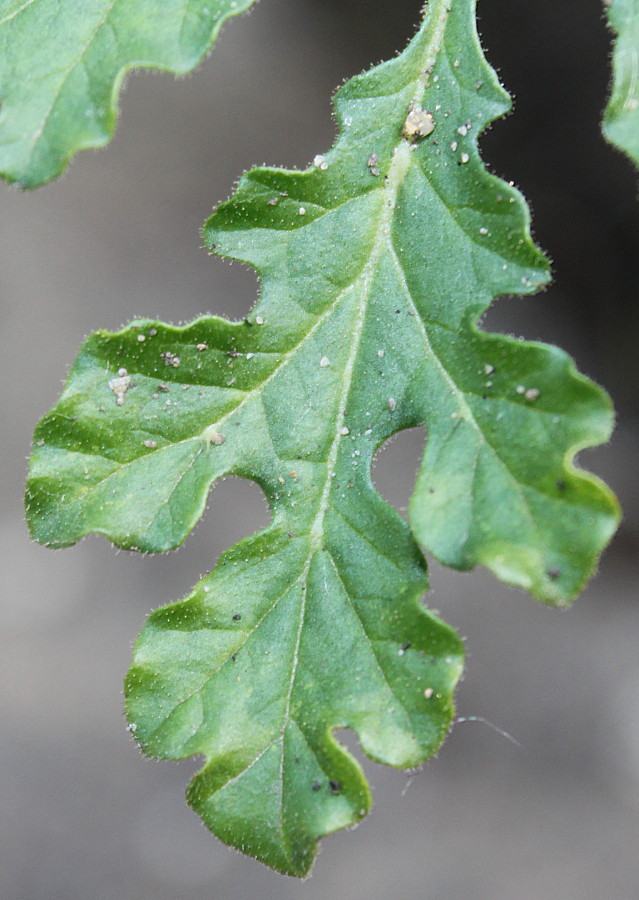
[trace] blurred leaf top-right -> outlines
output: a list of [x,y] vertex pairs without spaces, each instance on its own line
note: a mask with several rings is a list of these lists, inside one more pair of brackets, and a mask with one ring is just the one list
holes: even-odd
[[626,154],[639,166],[639,0],[604,0],[610,27],[616,35],[612,59],[613,75],[610,99],[604,115],[603,130],[605,137],[614,145]]

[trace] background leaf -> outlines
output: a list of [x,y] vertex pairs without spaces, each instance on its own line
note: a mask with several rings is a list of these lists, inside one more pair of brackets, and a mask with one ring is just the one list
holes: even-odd
[[547,280],[547,264],[530,240],[527,211],[519,192],[484,171],[477,152],[477,137],[489,122],[506,111],[508,100],[480,53],[471,2],[440,2],[431,5],[420,30],[403,55],[344,85],[335,103],[341,134],[333,150],[303,173],[257,168],[242,179],[234,196],[206,223],[205,238],[220,254],[255,265],[262,278],[262,298],[245,324],[207,317],[181,329],[142,320],[116,334],[98,333],[84,345],[59,404],[38,428],[29,488],[30,522],[36,538],[59,547],[96,530],[123,547],[155,552],[177,546],[199,519],[212,481],[230,472],[259,482],[274,513],[271,527],[227,552],[187,600],[154,613],[143,631],[126,685],[130,725],[148,754],[177,758],[202,753],[208,762],[190,787],[189,800],[219,837],[291,875],[308,872],[319,836],[358,821],[368,808],[367,787],[356,764],[332,736],[333,728],[352,727],[371,758],[400,767],[414,766],[436,751],[452,718],[452,693],[461,668],[462,647],[453,632],[417,604],[426,585],[423,559],[404,522],[378,498],[369,479],[373,452],[395,431],[425,422],[429,430],[425,460],[412,504],[412,522],[419,538],[448,564],[462,568],[482,562],[507,581],[526,586],[547,602],[566,603],[583,584],[617,519],[615,500],[600,483],[570,467],[574,450],[605,440],[611,425],[610,405],[601,391],[576,373],[566,355],[553,348],[481,333],[474,323],[497,293],[530,293]]
[[616,36],[613,55],[613,78],[611,96],[605,112],[603,130],[605,137],[613,144],[625,153],[639,166],[639,0],[604,0],[610,25]]
[[150,0],[85,0],[81,3],[60,3],[56,0],[0,0],[0,172],[6,179],[31,189],[57,176],[78,150],[106,145],[114,131],[119,90],[127,70],[149,66],[183,74],[193,69],[206,53],[226,19],[250,7],[254,0],[166,0],[160,5]]

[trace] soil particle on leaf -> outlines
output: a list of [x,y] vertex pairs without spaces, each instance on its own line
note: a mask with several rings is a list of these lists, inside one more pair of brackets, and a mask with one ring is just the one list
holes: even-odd
[[204,431],[204,436],[206,440],[208,445],[213,444],[219,446],[223,444],[226,440],[225,435],[217,431],[214,426],[210,426]]
[[112,390],[116,398],[116,404],[119,406],[123,406],[125,395],[131,386],[131,378],[125,368],[120,368],[118,371],[118,376],[112,379],[108,383],[109,390]]
[[409,112],[404,123],[403,129],[403,133],[406,138],[410,140],[414,140],[426,137],[434,131],[435,127],[435,123],[432,114],[418,107],[414,107]]
[[176,355],[169,351],[164,352],[159,355],[164,361],[166,366],[171,366],[176,368],[180,366],[181,362],[180,358]]
[[379,177],[380,173],[378,166],[378,157],[377,153],[372,153],[367,161],[367,165],[372,176]]

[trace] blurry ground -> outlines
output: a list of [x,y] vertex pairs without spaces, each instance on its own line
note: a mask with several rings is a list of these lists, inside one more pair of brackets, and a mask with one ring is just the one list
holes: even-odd
[[[106,152],[82,154],[62,180],[27,196],[1,187],[0,293],[3,360],[0,639],[0,899],[5,900],[184,900],[446,900],[634,900],[639,897],[639,662],[637,430],[638,209],[634,173],[598,136],[597,125],[605,94],[607,40],[596,1],[481,0],[483,29],[493,62],[519,97],[516,116],[497,125],[482,145],[494,170],[520,183],[535,207],[537,238],[555,259],[558,284],[541,299],[503,301],[489,317],[490,327],[559,343],[615,395],[621,422],[613,445],[588,455],[588,464],[609,480],[625,502],[626,522],[593,584],[568,614],[548,610],[481,573],[461,577],[433,567],[431,603],[468,638],[468,669],[458,694],[459,715],[484,716],[517,738],[523,750],[480,723],[459,724],[437,758],[413,779],[366,762],[377,806],[361,828],[326,839],[311,880],[302,884],[276,875],[217,843],[182,802],[184,788],[195,765],[144,761],[124,729],[120,691],[133,640],[151,609],[185,594],[223,549],[267,522],[258,488],[232,479],[216,487],[212,502],[224,515],[224,528],[206,519],[180,552],[154,560],[116,553],[104,541],[91,538],[72,550],[53,553],[29,543],[22,520],[21,495],[32,426],[54,403],[67,367],[86,333],[98,327],[116,328],[136,314],[185,321],[206,310],[241,317],[255,298],[255,278],[246,270],[210,259],[199,247],[198,229],[216,201],[226,198],[240,172],[257,162],[304,166],[333,142],[328,97],[340,80],[401,47],[417,16],[419,0],[396,0],[385,17],[365,0],[264,0],[250,17],[230,23],[212,57],[193,78],[176,83],[168,76],[145,74],[130,79],[115,143]],[[402,435],[382,456],[375,472],[384,494],[400,507],[410,492],[423,434]]]

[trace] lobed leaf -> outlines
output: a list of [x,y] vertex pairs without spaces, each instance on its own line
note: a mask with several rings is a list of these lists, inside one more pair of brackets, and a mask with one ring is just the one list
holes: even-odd
[[211,45],[225,20],[249,8],[254,0],[165,0],[161,5],[151,0],[85,0],[81,3],[61,3],[57,0],[0,0],[0,175],[29,189],[58,176],[78,150],[105,145],[113,134],[117,112],[117,100],[124,75],[132,68],[151,67],[183,74],[195,68]]
[[639,0],[604,0],[609,24],[615,35],[613,58],[613,77],[611,95],[604,115],[603,130],[605,137],[613,144],[625,153],[639,166]]
[[320,836],[358,822],[370,807],[368,788],[358,764],[333,736],[336,728],[352,728],[370,758],[396,767],[414,767],[438,750],[453,717],[452,695],[462,667],[463,647],[456,634],[419,603],[427,584],[424,559],[408,527],[374,490],[369,470],[377,447],[399,430],[426,422],[429,437],[410,512],[415,537],[448,565],[465,569],[480,563],[549,603],[566,604],[587,579],[619,516],[614,498],[599,481],[573,467],[574,453],[607,439],[613,418],[605,393],[577,373],[566,355],[554,347],[483,333],[476,322],[497,294],[534,292],[548,280],[548,264],[530,239],[528,211],[519,192],[484,170],[476,143],[485,126],[508,110],[508,98],[482,56],[475,28],[474,0],[431,0],[417,35],[399,57],[347,82],[335,96],[340,133],[334,148],[304,173],[262,168],[249,172],[205,225],[205,240],[220,255],[252,264],[261,274],[262,297],[248,319],[238,324],[208,315],[180,329],[144,319],[114,334],[99,331],[84,344],[57,407],[38,425],[28,489],[29,521],[35,538],[54,547],[73,543],[89,532],[103,533],[118,546],[150,552],[179,546],[201,515],[212,483],[229,472],[258,482],[274,515],[270,527],[230,549],[187,599],[154,612],[137,642],[125,689],[130,726],[147,754],[176,759],[200,753],[207,761],[189,789],[188,800],[218,837],[288,875],[308,872]]

